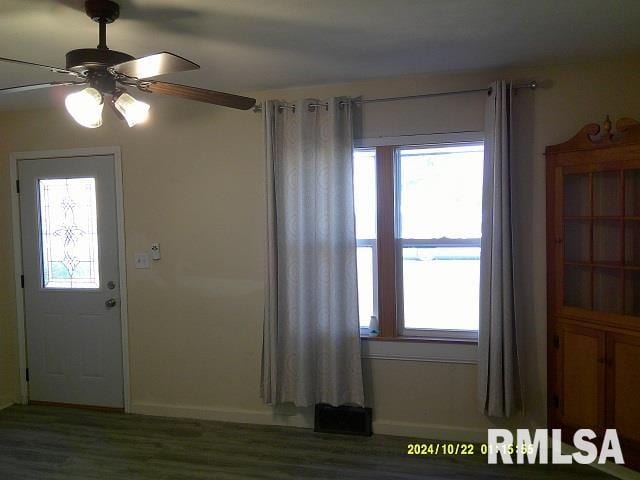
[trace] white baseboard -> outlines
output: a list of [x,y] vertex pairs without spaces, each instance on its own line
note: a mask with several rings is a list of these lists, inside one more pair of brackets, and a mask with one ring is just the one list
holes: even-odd
[[[157,416],[191,418],[208,420],[266,425],[280,425],[307,428],[313,428],[313,414],[282,414],[275,412],[189,406],[181,406],[132,402],[131,413]],[[486,441],[486,429],[476,429],[434,424],[424,424],[383,420],[373,421],[373,431],[377,434],[381,434],[453,441],[474,442],[481,442]]]

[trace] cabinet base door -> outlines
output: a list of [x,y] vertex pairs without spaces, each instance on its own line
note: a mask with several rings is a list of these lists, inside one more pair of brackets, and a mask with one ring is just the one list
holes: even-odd
[[558,407],[556,418],[562,426],[571,431],[582,428],[591,428],[599,434],[603,432],[605,420],[604,393],[605,375],[605,332],[585,327],[570,325],[558,325],[558,332],[559,341],[556,362],[557,369]]
[[607,428],[615,428],[621,441],[623,454],[628,465],[633,465],[636,469],[640,468],[640,337],[615,333],[607,333],[607,342],[608,364],[609,370],[607,376]]

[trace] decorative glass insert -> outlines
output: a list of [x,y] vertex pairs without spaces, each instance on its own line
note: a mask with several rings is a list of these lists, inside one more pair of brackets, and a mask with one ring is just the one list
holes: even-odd
[[43,179],[39,181],[40,201],[42,262],[43,288],[82,289],[99,288],[99,272],[95,178],[70,178],[68,179]]

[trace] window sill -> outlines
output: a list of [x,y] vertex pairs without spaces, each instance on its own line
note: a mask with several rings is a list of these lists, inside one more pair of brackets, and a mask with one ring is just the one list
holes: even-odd
[[445,338],[421,336],[409,336],[389,337],[385,337],[369,335],[362,335],[359,337],[363,340],[378,342],[403,342],[426,343],[442,343],[465,344],[478,345],[478,339],[452,338]]

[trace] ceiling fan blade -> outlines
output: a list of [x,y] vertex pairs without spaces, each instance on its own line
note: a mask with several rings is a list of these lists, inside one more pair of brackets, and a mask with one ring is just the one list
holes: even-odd
[[78,77],[82,77],[79,73],[57,67],[41,64],[29,62],[13,59],[8,58],[0,57],[0,62],[4,62],[13,63],[41,68],[43,68],[55,73],[67,74],[72,75]]
[[132,60],[114,66],[109,69],[112,73],[119,74],[134,78],[141,79],[149,78],[161,75],[199,69],[200,66],[180,56],[167,52],[162,52],[155,54]]
[[150,81],[145,82],[138,82],[137,86],[140,90],[153,93],[158,93],[175,96],[191,100],[244,110],[252,108],[257,103],[255,99],[236,95],[188,86],[164,82]]
[[18,93],[33,90],[53,87],[64,86],[83,85],[87,82],[46,82],[48,83],[35,84],[4,88],[0,88],[0,94]]

